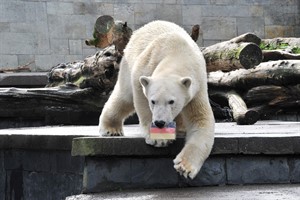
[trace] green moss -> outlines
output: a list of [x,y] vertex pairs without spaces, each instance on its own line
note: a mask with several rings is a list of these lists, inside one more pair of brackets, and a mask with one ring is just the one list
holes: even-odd
[[267,44],[263,42],[261,42],[259,46],[262,50],[272,50],[281,49],[285,49],[290,46],[289,45],[288,43],[276,43],[278,44],[274,43],[269,43]]
[[[267,44],[263,42],[261,42],[259,46],[262,50],[283,50],[289,47],[289,44],[287,43],[269,43]],[[296,54],[300,54],[300,47],[295,46],[295,47],[292,48],[292,53]]]
[[76,80],[73,84],[77,85],[78,87],[85,79],[85,78],[81,76],[80,78]]
[[300,54],[300,47],[293,47],[292,49],[292,53],[296,54]]

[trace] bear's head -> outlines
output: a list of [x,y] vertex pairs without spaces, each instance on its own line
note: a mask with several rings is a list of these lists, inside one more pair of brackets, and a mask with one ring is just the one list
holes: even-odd
[[191,86],[192,80],[190,77],[186,77],[170,76],[162,78],[160,77],[151,77],[141,76],[139,80],[143,88],[143,92],[148,100],[149,106],[152,113],[152,121],[158,128],[162,128],[169,123],[173,121],[177,115],[181,112],[185,105],[190,101],[191,97],[189,90]]

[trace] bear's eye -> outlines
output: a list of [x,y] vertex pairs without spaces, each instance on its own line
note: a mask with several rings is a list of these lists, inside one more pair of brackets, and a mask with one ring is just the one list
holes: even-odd
[[154,106],[155,102],[154,99],[153,101],[152,99],[151,102]]
[[168,103],[171,105],[174,104],[174,100],[170,100]]

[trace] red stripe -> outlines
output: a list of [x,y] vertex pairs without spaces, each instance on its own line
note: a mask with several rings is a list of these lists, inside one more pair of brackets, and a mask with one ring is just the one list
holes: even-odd
[[175,133],[175,128],[161,128],[163,129],[157,128],[151,128],[150,131],[150,133],[163,134]]

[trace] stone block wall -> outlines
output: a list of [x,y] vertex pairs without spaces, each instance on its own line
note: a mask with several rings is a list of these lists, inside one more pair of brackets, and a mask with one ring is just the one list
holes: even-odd
[[179,175],[174,169],[172,159],[174,158],[153,158],[149,157],[145,158],[130,157],[124,158],[116,157],[104,158],[86,157],[85,162],[85,166],[83,178],[83,193],[99,193],[105,191],[145,188],[167,188],[186,187],[191,186],[196,187],[203,186],[226,185],[268,184],[278,184],[282,183],[289,184],[299,184],[299,169],[300,159],[298,155],[289,156],[267,155],[232,155],[210,156],[205,162],[198,175],[192,180]]
[[0,199],[27,200],[51,200],[58,199],[56,200],[64,199],[68,196],[78,194],[80,194],[82,190],[82,175],[84,162],[84,158],[78,157],[71,157],[70,151],[64,151],[56,150],[50,151],[44,150],[46,151],[19,150],[15,149],[9,150],[0,149]]
[[279,0],[207,0],[200,1],[196,0],[149,0],[145,1],[129,0],[93,0],[89,1],[63,0],[59,1],[47,0],[38,1],[34,0],[18,0],[6,1],[2,0],[0,4],[0,68],[9,67],[14,67],[35,61],[30,65],[33,71],[46,71],[57,64],[63,62],[68,62],[84,58],[89,55],[94,53],[97,49],[85,46],[84,40],[91,37],[95,20],[102,15],[110,15],[119,20],[127,21],[131,29],[136,29],[148,22],[158,19],[172,21],[182,26],[189,32],[194,24],[199,24],[202,32],[198,42],[199,46],[207,46],[236,36],[246,32],[253,32],[263,38],[269,38],[283,36],[287,37],[291,36],[300,37],[300,1],[296,0],[283,1]]

